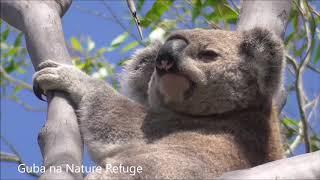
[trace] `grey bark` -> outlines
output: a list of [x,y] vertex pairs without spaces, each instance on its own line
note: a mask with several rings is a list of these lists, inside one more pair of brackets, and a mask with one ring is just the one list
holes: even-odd
[[266,28],[274,32],[278,35],[283,38],[285,32],[290,11],[291,5],[292,0],[242,0],[241,2],[240,17],[239,21],[237,25],[237,30],[247,30],[257,26]]
[[[224,174],[217,179],[320,179],[320,151],[315,152],[294,157],[280,160],[264,164],[253,168],[229,172]],[[243,0],[241,3],[240,19],[238,23],[237,30],[247,30],[257,26],[266,28],[272,31],[280,37],[283,38],[285,32],[292,0]],[[283,87],[275,99],[280,110],[282,108],[287,96],[283,96],[284,90]]]
[[286,159],[275,161],[265,164],[249,169],[230,172],[226,173],[217,179],[255,179],[253,180],[260,179],[270,179],[268,180],[277,179],[277,180],[284,179],[320,179],[320,150],[315,152],[301,155],[293,157]]
[[[50,59],[64,63],[70,64],[70,57],[67,50],[64,38],[60,16],[64,14],[71,4],[71,0],[38,1],[26,0],[21,1],[7,0],[1,0],[1,18],[24,33],[28,51],[35,69],[37,69],[38,64],[46,60]],[[47,120],[45,125],[39,134],[39,143],[43,157],[43,162],[45,167],[56,166],[65,167],[68,165],[82,166],[82,162],[83,144],[81,138],[76,116],[73,108],[66,99],[64,94],[57,92],[48,92],[47,97],[48,103]],[[62,172],[46,171],[39,179],[83,179],[82,173],[68,172],[63,167]]]

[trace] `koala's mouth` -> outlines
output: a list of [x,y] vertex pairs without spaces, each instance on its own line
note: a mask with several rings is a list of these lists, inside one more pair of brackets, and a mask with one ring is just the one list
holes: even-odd
[[182,102],[187,98],[191,96],[194,87],[194,83],[186,76],[182,74],[176,73],[166,73],[159,76],[159,91],[164,98],[164,102],[167,103],[177,103]]

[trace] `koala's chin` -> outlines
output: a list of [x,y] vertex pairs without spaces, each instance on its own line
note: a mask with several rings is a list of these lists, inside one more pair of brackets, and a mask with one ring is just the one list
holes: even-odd
[[168,104],[175,103],[183,103],[186,94],[190,88],[191,87],[191,83],[189,79],[183,75],[174,73],[166,73],[159,78],[159,91],[160,93],[163,97],[164,103]]

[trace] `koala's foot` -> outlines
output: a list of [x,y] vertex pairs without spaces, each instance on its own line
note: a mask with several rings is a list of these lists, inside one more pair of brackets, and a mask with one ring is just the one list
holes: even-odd
[[71,100],[77,103],[81,100],[81,98],[85,92],[85,81],[89,78],[86,74],[72,66],[58,63],[51,60],[48,60],[38,65],[38,72],[35,73],[33,77],[33,86],[35,94],[39,99],[42,99],[41,94],[45,95],[47,91],[53,90],[66,92],[71,95]]

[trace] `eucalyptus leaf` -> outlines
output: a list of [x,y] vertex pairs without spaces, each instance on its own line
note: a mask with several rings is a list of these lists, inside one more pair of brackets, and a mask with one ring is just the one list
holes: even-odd
[[71,40],[71,44],[73,49],[79,52],[82,52],[83,50],[81,43],[78,41],[79,40],[74,37],[73,37],[69,40]]

